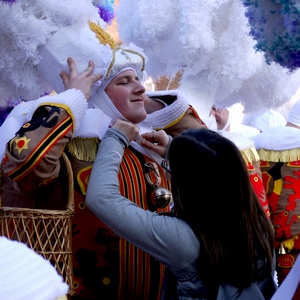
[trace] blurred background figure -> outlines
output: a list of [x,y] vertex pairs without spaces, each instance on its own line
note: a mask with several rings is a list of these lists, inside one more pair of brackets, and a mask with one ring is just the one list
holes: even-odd
[[[211,115],[214,116],[217,130],[220,131],[227,131],[236,133],[250,138],[255,135],[260,131],[253,127],[242,124],[243,119],[244,115],[243,111],[243,107],[239,102],[229,107],[224,108],[220,108],[213,104],[211,111]],[[214,129],[213,125],[210,129]]]
[[[261,160],[260,166],[264,185],[270,209],[270,217],[274,227],[275,233],[275,245],[277,262],[276,267],[279,285],[283,282],[293,266],[300,252],[300,155],[300,102],[298,101],[292,108],[287,118],[287,122],[286,126],[279,126],[270,128],[265,130],[253,138],[256,147]],[[300,287],[298,287],[292,300],[300,300]]]

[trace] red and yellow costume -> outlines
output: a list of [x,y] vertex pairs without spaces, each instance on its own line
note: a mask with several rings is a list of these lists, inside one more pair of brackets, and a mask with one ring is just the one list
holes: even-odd
[[[300,155],[300,133],[299,129],[288,127],[276,127],[263,132],[255,138],[255,143],[257,147],[261,162],[260,166],[262,174],[263,182],[270,208],[270,216],[275,232],[275,245],[277,257],[277,269],[278,283],[281,284],[294,264],[300,250]],[[300,299],[300,288],[299,285],[293,299]]]

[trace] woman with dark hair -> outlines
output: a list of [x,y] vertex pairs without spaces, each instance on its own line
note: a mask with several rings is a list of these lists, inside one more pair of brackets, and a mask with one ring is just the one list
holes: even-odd
[[[120,195],[117,178],[120,164],[124,150],[128,146],[129,142],[137,137],[139,130],[134,124],[117,120],[101,142],[89,183],[86,202],[90,209],[113,231],[166,265],[165,279],[163,285],[161,299],[271,299],[277,287],[273,279],[274,270],[273,251],[274,234],[271,223],[262,208],[251,186],[245,164],[240,152],[233,143],[219,134],[205,128],[187,130],[172,140],[168,151],[174,207],[174,214],[161,214],[144,210]],[[143,145],[156,150],[161,154],[166,152],[169,137],[162,131],[142,135],[149,141],[143,141]]]

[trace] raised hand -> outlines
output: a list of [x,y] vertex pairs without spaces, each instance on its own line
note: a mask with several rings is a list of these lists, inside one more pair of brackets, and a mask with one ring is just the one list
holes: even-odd
[[160,130],[158,131],[154,131],[145,133],[141,135],[144,139],[141,143],[141,145],[152,150],[153,150],[159,154],[163,157],[166,155],[168,148],[170,140],[170,138],[164,130]]
[[78,72],[75,62],[72,58],[68,58],[68,61],[70,72],[69,76],[66,72],[62,71],[60,74],[61,79],[62,78],[64,84],[65,90],[74,88],[82,91],[86,98],[88,100],[90,96],[91,88],[93,84],[93,83],[101,79],[103,75],[99,74],[92,74],[94,67],[94,62],[90,61],[86,70],[84,70],[80,75]]
[[139,129],[138,125],[136,125],[127,121],[121,120],[122,119],[117,119],[113,125],[112,127],[117,129],[123,132],[127,137],[129,141],[130,142],[135,139],[138,135],[139,133]]

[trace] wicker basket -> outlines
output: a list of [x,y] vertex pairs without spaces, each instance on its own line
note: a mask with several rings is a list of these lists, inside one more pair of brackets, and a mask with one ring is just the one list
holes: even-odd
[[66,210],[53,210],[6,207],[2,206],[0,200],[0,235],[5,236],[10,239],[17,240],[26,244],[40,255],[49,260],[63,278],[65,282],[69,285],[69,289],[68,296],[74,295],[73,282],[72,247],[72,228],[71,219],[74,213],[74,186],[71,166],[67,157],[63,155],[64,160],[67,168],[68,176],[68,201]]

